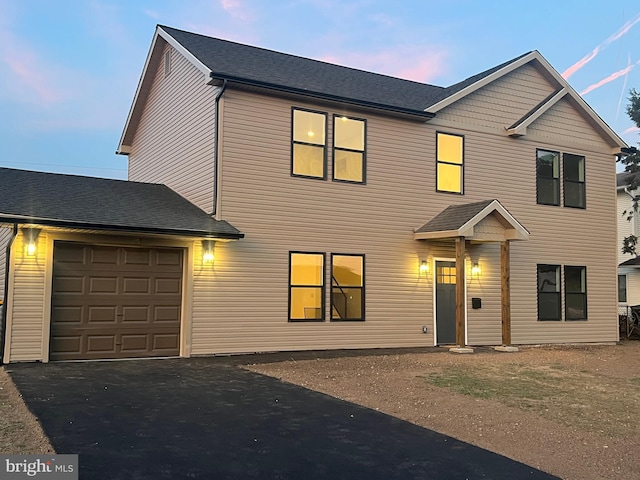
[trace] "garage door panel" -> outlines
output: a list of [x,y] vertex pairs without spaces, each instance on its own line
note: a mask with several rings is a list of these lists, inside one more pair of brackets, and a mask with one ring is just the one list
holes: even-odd
[[181,278],[155,278],[154,285],[154,293],[158,294],[181,295],[181,284],[182,286]]
[[83,319],[83,305],[71,305],[69,306],[56,306],[52,308],[52,323],[63,323],[67,324],[74,323],[80,325]]
[[52,290],[54,294],[84,294],[84,281],[85,277],[81,276],[59,276],[54,278],[53,283]]
[[159,266],[173,266],[182,267],[182,260],[183,256],[181,251],[171,250],[156,250],[155,255],[155,264]]
[[172,350],[178,348],[179,340],[178,335],[172,334],[155,334],[152,339],[153,343],[153,349],[157,351],[163,351]]
[[128,353],[139,352],[143,354],[149,350],[149,335],[144,333],[140,334],[121,334],[121,350]]
[[149,312],[151,310],[149,306],[124,306],[122,310],[122,323],[145,322],[149,322],[150,318]]
[[76,356],[81,353],[82,349],[81,347],[82,337],[78,335],[73,336],[52,336],[50,343],[50,348],[55,351],[62,355],[67,355]]
[[147,278],[124,277],[123,282],[123,294],[140,294],[149,295],[151,292],[151,279],[147,277]]
[[116,354],[116,334],[110,334],[100,335],[89,334],[87,337],[87,342],[86,351],[92,353]]
[[108,247],[84,246],[83,249],[90,251],[89,256],[91,266],[104,265],[109,265],[112,267],[118,264],[118,248],[112,247]]
[[117,308],[114,306],[97,306],[91,305],[87,307],[87,322],[91,324],[102,323],[100,324],[109,323],[115,324],[117,321]]
[[56,242],[54,248],[50,356],[50,360],[118,358],[179,355],[181,315],[183,251],[178,249],[99,247],[68,242]]
[[112,277],[89,277],[89,294],[103,294],[118,295],[118,277],[114,276]]

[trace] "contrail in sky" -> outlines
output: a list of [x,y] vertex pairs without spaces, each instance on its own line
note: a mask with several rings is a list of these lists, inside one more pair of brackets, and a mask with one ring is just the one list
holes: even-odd
[[607,47],[611,43],[619,39],[629,31],[636,23],[640,22],[640,13],[633,18],[634,19],[628,21],[616,32],[601,43],[591,52],[562,73],[562,77],[567,79],[572,75],[583,67],[596,57],[600,51]]
[[594,84],[591,85],[582,91],[581,90],[580,95],[584,95],[620,77],[625,75],[634,68],[635,65],[640,65],[640,60],[633,65],[629,65],[623,69],[613,73],[607,77]]
[[[616,122],[617,124],[618,117],[621,110],[622,103],[626,89],[627,82],[628,78],[628,74],[625,76],[623,84],[618,103],[616,113]],[[629,52],[628,56],[628,60],[627,64],[628,68],[631,64],[631,57]]]

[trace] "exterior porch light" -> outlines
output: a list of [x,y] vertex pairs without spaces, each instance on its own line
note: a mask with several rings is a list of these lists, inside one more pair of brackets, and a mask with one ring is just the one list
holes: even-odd
[[429,272],[429,264],[426,260],[422,260],[419,267],[419,272],[420,276],[427,276]]
[[472,277],[473,276],[479,277],[481,275],[482,271],[480,266],[478,262],[474,262],[472,265],[471,270]]
[[37,240],[40,233],[40,229],[36,228],[22,228],[23,237],[24,237],[25,254],[28,256],[36,256],[37,252]]
[[214,254],[215,240],[202,240],[202,256],[203,264],[212,264],[214,260]]

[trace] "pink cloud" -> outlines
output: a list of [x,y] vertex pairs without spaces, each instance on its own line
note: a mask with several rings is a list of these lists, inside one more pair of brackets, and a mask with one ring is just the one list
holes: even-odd
[[231,16],[239,20],[244,21],[252,21],[254,16],[252,10],[248,7],[240,0],[220,0],[220,3],[224,11],[228,13]]
[[447,71],[446,51],[431,50],[418,47],[400,46],[394,49],[388,49],[374,53],[351,52],[339,55],[323,55],[319,60],[375,72],[424,83],[432,81]]
[[640,127],[634,126],[633,126],[623,131],[623,134],[628,134],[636,132],[640,132]]

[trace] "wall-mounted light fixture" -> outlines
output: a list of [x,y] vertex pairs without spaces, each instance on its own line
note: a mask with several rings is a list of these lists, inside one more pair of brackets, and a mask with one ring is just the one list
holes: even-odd
[[426,261],[428,260],[422,260],[419,267],[419,272],[420,276],[427,276],[429,272],[429,263]]
[[481,275],[482,271],[480,266],[478,262],[474,262],[472,265],[471,270],[472,277],[473,276],[479,277]]
[[202,256],[203,264],[212,264],[214,260],[214,254],[215,240],[202,240]]
[[25,228],[27,227],[21,229],[23,234],[24,242],[25,254],[28,256],[36,256],[37,253],[38,237],[40,233],[40,228]]

